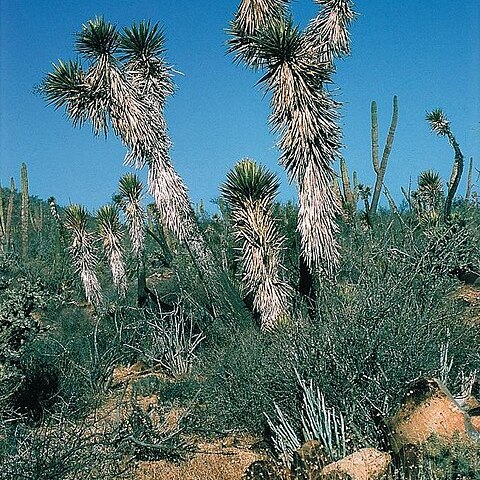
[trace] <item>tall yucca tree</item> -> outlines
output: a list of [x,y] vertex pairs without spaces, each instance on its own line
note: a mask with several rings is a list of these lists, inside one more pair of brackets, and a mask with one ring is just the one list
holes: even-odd
[[335,237],[338,229],[335,219],[339,212],[338,200],[332,187],[334,175],[332,162],[340,156],[341,132],[337,125],[339,105],[323,86],[331,80],[332,63],[319,50],[337,55],[349,53],[347,28],[353,18],[352,3],[342,0],[318,1],[324,8],[304,33],[294,26],[287,10],[288,1],[242,0],[231,26],[230,51],[234,53],[237,61],[242,61],[248,66],[265,71],[259,83],[271,94],[272,113],[270,119],[273,131],[280,135],[279,146],[282,152],[280,162],[288,172],[290,179],[296,183],[299,197],[299,212],[298,229],[300,233],[302,258],[312,272],[320,269],[331,275],[335,271],[339,257],[339,248]]
[[148,177],[149,189],[165,224],[183,242],[189,241],[201,249],[201,242],[186,187],[174,169],[169,156],[170,142],[163,111],[166,98],[173,92],[172,71],[164,59],[164,34],[157,24],[153,25],[149,22],[141,22],[119,32],[116,27],[101,18],[87,21],[76,38],[76,49],[87,68],[78,62],[58,62],[47,76],[41,89],[49,103],[57,108],[64,107],[73,124],[79,126],[90,120],[95,134],[107,134],[110,125],[128,149],[125,161],[138,167],[148,166]]
[[142,203],[143,195],[143,185],[137,175],[131,173],[127,173],[119,180],[119,193],[116,198],[116,202],[124,212],[126,219],[133,253],[136,258],[140,257],[144,249],[145,241],[145,224],[146,214]]
[[95,236],[92,232],[88,231],[87,226],[89,217],[87,212],[83,206],[73,204],[65,208],[64,215],[64,226],[70,234],[71,240],[69,250],[75,270],[80,276],[82,281],[87,301],[95,305],[99,305],[102,299],[101,292],[101,288],[95,271],[98,261],[95,250]]
[[287,316],[292,295],[290,287],[281,277],[284,268],[282,264],[282,254],[284,238],[280,235],[273,213],[273,203],[278,192],[279,183],[275,175],[252,160],[244,159],[236,164],[234,168],[227,174],[227,180],[221,188],[222,194],[231,207],[231,215],[235,239],[239,245],[242,267],[242,279],[248,292],[253,294],[253,305],[260,317],[261,330],[271,330],[282,318]]
[[101,241],[102,241],[104,252],[108,260],[112,274],[113,282],[116,287],[119,294],[122,298],[125,296],[128,285],[123,252],[123,232],[117,208],[111,205],[106,205],[101,207],[97,213],[97,225]]
[[449,217],[451,213],[452,204],[460,182],[464,167],[464,157],[459,145],[451,129],[450,123],[444,112],[439,107],[430,112],[427,112],[426,119],[429,124],[432,131],[438,135],[447,137],[448,140],[454,151],[454,160],[450,180],[448,184],[448,191],[444,209],[444,213],[445,217]]

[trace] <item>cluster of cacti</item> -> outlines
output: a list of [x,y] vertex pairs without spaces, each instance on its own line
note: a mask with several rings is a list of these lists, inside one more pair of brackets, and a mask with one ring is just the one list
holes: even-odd
[[273,204],[278,191],[278,178],[264,167],[249,159],[244,159],[236,164],[234,168],[227,174],[227,181],[221,188],[223,196],[230,206],[233,232],[239,246],[239,254],[242,266],[242,279],[245,285],[247,292],[253,294],[253,307],[260,317],[261,330],[270,330],[288,315],[292,293],[288,284],[282,278],[283,268],[282,261],[283,239],[278,229],[276,220],[273,215]]

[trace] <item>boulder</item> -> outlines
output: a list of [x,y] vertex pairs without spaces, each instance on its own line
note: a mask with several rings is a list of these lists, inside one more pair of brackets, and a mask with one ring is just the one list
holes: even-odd
[[407,392],[396,415],[386,422],[392,431],[392,449],[397,454],[405,445],[422,445],[433,435],[441,439],[449,439],[458,438],[467,440],[476,438],[478,434],[468,414],[459,406],[445,386],[438,379],[431,379],[421,378],[410,384]]
[[378,480],[384,478],[388,471],[391,461],[391,456],[387,453],[385,453],[373,448],[365,448],[359,450],[348,456],[338,461],[325,466],[321,472],[319,479],[330,480]]

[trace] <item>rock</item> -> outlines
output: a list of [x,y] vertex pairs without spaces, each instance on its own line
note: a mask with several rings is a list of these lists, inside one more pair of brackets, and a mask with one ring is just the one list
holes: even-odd
[[320,442],[315,440],[311,440],[304,443],[293,455],[293,459],[291,471],[291,478],[297,480],[315,480],[320,478],[320,472],[327,462],[326,452]]
[[406,445],[422,445],[433,435],[443,439],[451,439],[455,437],[466,439],[473,439],[477,434],[469,416],[455,401],[451,394],[439,380],[422,378],[412,383],[409,388],[396,415],[388,421],[392,434],[392,448],[396,454]]
[[254,462],[248,467],[243,476],[243,480],[281,480],[281,477],[276,466],[273,462],[266,460],[259,460]]
[[324,467],[319,478],[327,480],[378,480],[382,478],[387,474],[391,461],[391,457],[388,453],[384,453],[372,448],[364,448],[336,462],[330,464]]

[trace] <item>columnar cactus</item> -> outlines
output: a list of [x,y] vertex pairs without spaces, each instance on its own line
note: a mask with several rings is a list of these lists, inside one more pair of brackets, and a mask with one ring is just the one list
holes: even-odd
[[398,101],[397,96],[394,96],[393,101],[393,112],[390,127],[383,152],[381,162],[379,156],[378,129],[377,106],[375,101],[372,102],[371,107],[371,119],[372,125],[371,129],[372,147],[372,160],[373,166],[376,176],[376,180],[369,212],[370,218],[376,213],[382,189],[389,158],[393,144],[396,129],[398,121]]
[[11,238],[12,220],[13,210],[16,192],[15,182],[12,176],[10,184],[10,191],[7,209],[5,225],[5,244],[9,247],[11,243]]
[[21,207],[21,212],[22,248],[22,254],[25,258],[28,253],[29,224],[29,201],[28,178],[28,173],[26,164],[22,162],[21,169],[21,196],[22,200]]

